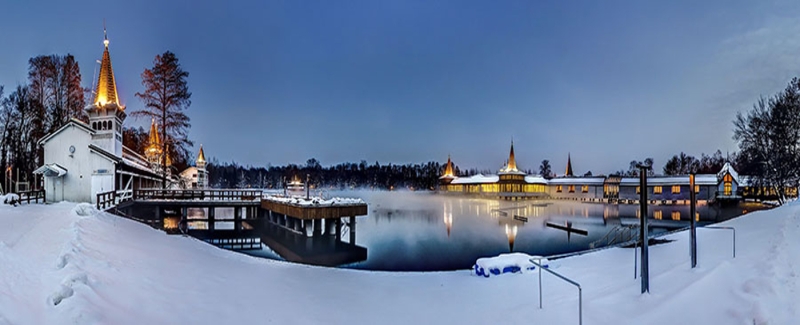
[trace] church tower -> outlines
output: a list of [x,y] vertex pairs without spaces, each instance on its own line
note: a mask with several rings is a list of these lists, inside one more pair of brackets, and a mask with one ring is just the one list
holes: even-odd
[[89,117],[89,123],[95,133],[92,137],[92,144],[93,144],[119,157],[122,157],[122,124],[126,117],[125,106],[121,105],[119,101],[108,48],[109,42],[104,28],[104,51],[101,62],[101,66],[96,88],[93,102],[84,109]]
[[145,148],[145,156],[153,169],[158,169],[155,167],[160,166],[162,157],[162,145],[159,136],[157,125],[154,119],[152,119],[149,134],[147,146]]
[[203,148],[201,144],[196,162],[197,174],[197,188],[206,188],[207,186],[206,160],[204,154]]

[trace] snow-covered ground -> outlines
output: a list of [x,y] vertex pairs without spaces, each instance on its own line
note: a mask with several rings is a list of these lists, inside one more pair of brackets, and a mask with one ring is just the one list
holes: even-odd
[[[242,324],[247,323],[270,324],[495,324],[500,323],[577,324],[577,289],[548,274],[543,274],[544,309],[538,309],[537,273],[509,274],[487,278],[473,275],[471,270],[425,273],[374,272],[305,266],[257,258],[215,248],[189,237],[171,236],[138,223],[98,212],[88,205],[62,203],[47,205],[0,206],[0,324]],[[640,295],[640,282],[633,278],[633,249],[616,248],[549,262],[551,269],[575,280],[583,286],[584,324],[798,324],[798,262],[800,258],[800,204],[792,204],[772,210],[752,213],[724,223],[737,228],[737,257],[732,259],[730,231],[699,229],[699,267],[689,268],[688,232],[668,236],[676,241],[651,247],[651,294]]]

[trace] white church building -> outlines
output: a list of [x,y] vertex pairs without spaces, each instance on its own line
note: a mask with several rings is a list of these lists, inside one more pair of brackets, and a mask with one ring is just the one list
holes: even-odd
[[[140,154],[122,145],[122,126],[126,118],[125,106],[120,103],[118,96],[108,48],[107,36],[104,40],[105,47],[93,102],[85,108],[90,123],[73,119],[57,130],[39,140],[38,144],[44,148],[44,164],[34,172],[43,175],[47,202],[67,201],[96,203],[97,194],[112,191],[117,192],[117,197],[129,197],[134,189],[145,188],[161,188],[161,169]],[[203,175],[205,176],[205,164],[203,160]],[[174,184],[175,177],[171,177],[170,182]]]

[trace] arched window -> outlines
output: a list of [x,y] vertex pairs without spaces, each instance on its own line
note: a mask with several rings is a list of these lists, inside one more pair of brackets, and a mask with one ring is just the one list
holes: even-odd
[[93,122],[92,125],[92,129],[97,130],[97,122]]

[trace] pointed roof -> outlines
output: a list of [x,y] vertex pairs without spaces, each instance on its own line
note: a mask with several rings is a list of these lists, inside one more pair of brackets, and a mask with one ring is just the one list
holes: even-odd
[[109,42],[104,28],[104,44],[105,48],[101,62],[101,66],[95,91],[95,95],[93,103],[98,106],[104,106],[112,103],[122,108],[124,108],[119,102],[111,61],[108,49]]
[[571,156],[568,152],[568,160],[566,168],[565,176],[570,177],[574,176],[573,173],[573,171],[571,163]]
[[204,162],[206,161],[204,155],[203,147],[201,143],[198,155],[196,162]]
[[511,142],[511,146],[509,158],[508,163],[508,171],[516,171],[517,169],[516,163],[515,160],[514,148],[513,143],[513,139]]
[[158,131],[157,129],[157,125],[154,119],[151,119],[151,125],[149,133],[148,148],[160,148],[161,144]]

